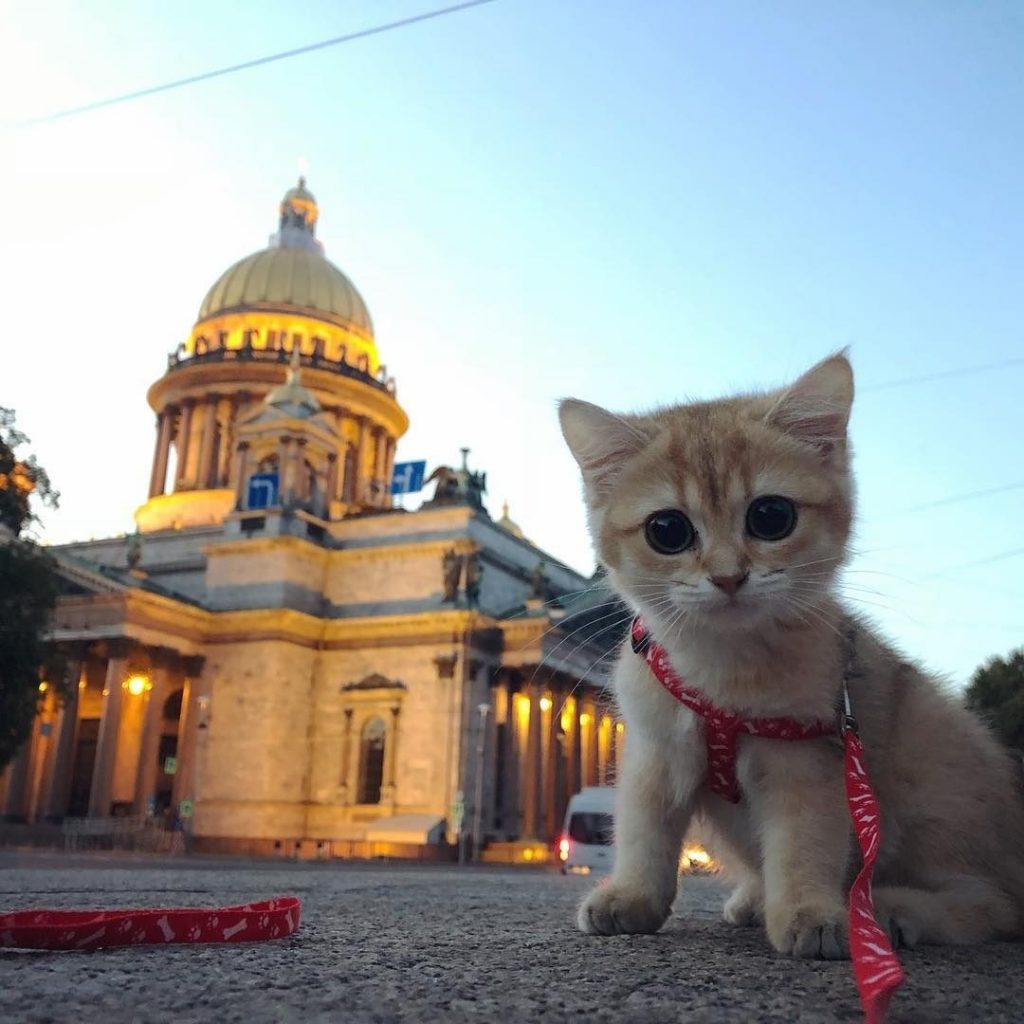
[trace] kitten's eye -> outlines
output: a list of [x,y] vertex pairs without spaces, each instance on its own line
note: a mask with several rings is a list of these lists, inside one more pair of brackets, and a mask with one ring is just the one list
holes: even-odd
[[696,531],[687,516],[679,510],[664,510],[652,514],[645,522],[645,537],[650,547],[658,553],[667,554],[675,554],[680,553],[692,547],[696,539]]
[[768,541],[777,541],[788,537],[794,530],[797,520],[797,513],[795,505],[790,499],[779,496],[765,496],[754,499],[747,510],[746,523],[747,532],[755,538]]

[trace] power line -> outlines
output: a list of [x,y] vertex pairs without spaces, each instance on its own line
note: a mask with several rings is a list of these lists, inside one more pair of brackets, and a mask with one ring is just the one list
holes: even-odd
[[887,514],[884,518],[909,514],[1007,492],[1024,488],[1024,480],[992,488],[957,494],[912,506]]
[[973,561],[952,566],[938,572],[925,575],[920,579],[925,580],[939,578],[958,571],[985,565],[1024,555],[1024,547],[1005,551]]
[[868,384],[858,388],[858,393],[877,391],[947,379],[1022,366],[1024,366],[1024,357],[1018,357],[994,363],[982,364],[945,371],[898,379],[874,384]]
[[14,127],[25,128],[70,117],[208,80],[359,39],[368,37],[494,2],[494,0],[465,0],[465,2],[358,31],[289,50],[131,92],[19,122]]

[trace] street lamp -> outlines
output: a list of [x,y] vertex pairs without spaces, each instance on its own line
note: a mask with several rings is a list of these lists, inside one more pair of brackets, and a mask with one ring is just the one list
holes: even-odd
[[473,860],[479,862],[481,821],[483,794],[483,767],[487,716],[491,709],[491,705],[487,703],[481,703],[478,707],[480,718],[476,756],[476,768],[475,791],[473,814],[472,839]]

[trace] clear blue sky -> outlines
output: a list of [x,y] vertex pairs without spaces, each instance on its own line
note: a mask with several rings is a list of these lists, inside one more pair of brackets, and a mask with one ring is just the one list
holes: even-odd
[[[488,476],[493,514],[504,499],[529,537],[584,572],[592,568],[574,468],[556,430],[555,398],[570,393],[623,410],[782,382],[834,349],[850,344],[860,386],[853,423],[861,513],[851,593],[906,650],[962,683],[980,660],[1024,643],[1024,488],[918,511],[907,510],[952,496],[1024,482],[1021,305],[1024,292],[1024,6],[1014,2],[572,2],[500,0],[474,10],[83,116],[0,135],[5,224],[0,246],[6,295],[0,404],[12,404],[64,496],[62,511],[46,516],[46,536],[55,541],[124,532],[146,494],[154,432],[144,393],[190,327],[206,289],[229,263],[264,244],[275,225],[276,203],[303,161],[322,210],[320,233],[329,255],[359,286],[374,316],[380,350],[413,422],[399,456],[454,463],[463,443]],[[422,12],[431,0],[276,3],[54,2],[0,3],[0,120],[19,120]],[[871,390],[871,385],[999,362],[1003,369]]]

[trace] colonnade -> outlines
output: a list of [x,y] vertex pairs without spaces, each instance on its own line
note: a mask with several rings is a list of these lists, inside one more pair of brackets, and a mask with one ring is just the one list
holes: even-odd
[[60,819],[69,816],[109,817],[112,813],[141,816],[151,812],[161,796],[173,808],[191,794],[194,783],[196,726],[202,703],[196,689],[198,666],[189,659],[160,660],[136,646],[111,644],[109,653],[76,658],[70,662],[68,696],[61,701],[53,684],[42,682],[42,705],[29,738],[0,778],[0,809],[5,817],[29,822]]
[[[150,499],[168,491],[168,470],[172,446],[176,453],[176,471],[170,485],[171,492],[231,487],[233,471],[235,489],[241,494],[248,476],[256,468],[248,462],[247,450],[240,446],[239,465],[232,470],[232,447],[236,424],[249,402],[248,396],[211,394],[203,398],[187,399],[176,405],[169,405],[157,415],[156,441],[149,492]],[[375,424],[366,417],[338,407],[326,410],[333,420],[342,439],[355,435],[355,443],[344,439],[327,472],[326,492],[330,501],[390,508],[390,483],[393,473],[397,440],[381,425]],[[287,452],[282,451],[279,464],[282,472],[281,494],[295,488],[294,480],[287,486],[284,478]]]
[[494,811],[499,830],[507,836],[553,840],[561,829],[568,800],[584,786],[613,785],[625,729],[608,706],[591,691],[573,681],[552,677],[530,680],[530,673],[503,670],[492,689],[492,702],[495,710],[494,777]]

